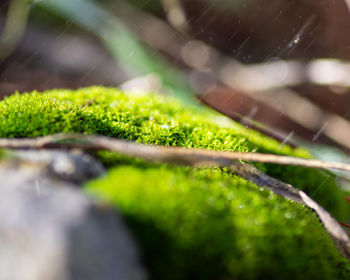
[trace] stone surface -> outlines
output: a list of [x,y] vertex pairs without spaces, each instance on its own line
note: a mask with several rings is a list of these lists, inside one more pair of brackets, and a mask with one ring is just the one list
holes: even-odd
[[79,150],[74,150],[69,152],[57,150],[42,150],[38,151],[32,150],[18,150],[11,152],[11,156],[18,159],[18,160],[41,165],[46,167],[51,175],[53,175],[67,181],[75,183],[80,183],[95,177],[101,176],[104,172],[104,168],[101,163],[88,154],[84,153]]
[[[121,217],[116,211],[94,201],[75,187],[77,179],[81,180],[82,176],[55,176],[53,170],[71,170],[71,155],[61,156],[55,155],[55,161],[38,159],[52,157],[39,152],[26,152],[25,156],[30,158],[24,161],[24,156],[0,164],[0,279],[23,280],[79,280],[146,279],[146,275],[139,262],[137,249]],[[70,178],[73,183],[61,178]],[[78,163],[85,160],[75,158]],[[36,157],[37,161],[29,160]]]

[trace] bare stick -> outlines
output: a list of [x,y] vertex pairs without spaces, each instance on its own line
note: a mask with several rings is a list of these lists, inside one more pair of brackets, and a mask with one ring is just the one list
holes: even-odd
[[15,149],[29,149],[52,148],[76,148],[94,150],[109,150],[123,155],[142,158],[154,162],[164,162],[178,164],[197,166],[211,166],[226,167],[238,160],[286,165],[302,166],[312,168],[341,170],[350,172],[350,165],[342,163],[328,162],[312,159],[308,159],[270,154],[222,151],[214,151],[202,149],[193,149],[177,147],[169,147],[148,145],[135,143],[103,136],[99,136],[78,134],[57,134],[36,138],[26,138],[20,139],[16,138],[10,139],[0,139],[0,148]]
[[78,148],[83,149],[106,150],[112,151],[123,155],[141,158],[153,162],[167,163],[199,167],[208,166],[226,167],[239,176],[261,187],[268,189],[281,196],[288,199],[304,205],[314,210],[320,219],[339,251],[350,260],[350,241],[348,236],[335,219],[323,208],[303,192],[299,190],[291,185],[284,183],[265,174],[253,166],[239,162],[238,160],[243,160],[274,163],[281,164],[288,164],[327,169],[329,168],[350,171],[349,165],[336,163],[329,163],[321,161],[282,156],[251,153],[223,152],[198,149],[189,149],[174,147],[161,147],[134,143],[102,136],[85,135],[77,134],[58,134],[32,139],[0,139],[0,148],[17,149],[63,148]]

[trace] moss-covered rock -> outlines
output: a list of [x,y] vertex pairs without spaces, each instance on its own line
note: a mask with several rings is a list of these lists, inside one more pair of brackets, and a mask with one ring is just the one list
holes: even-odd
[[89,184],[89,191],[114,203],[126,217],[134,235],[142,246],[145,262],[151,273],[151,279],[321,279],[346,279],[350,277],[349,263],[340,256],[315,214],[306,207],[287,201],[240,178],[224,173],[219,170],[192,170],[188,168],[140,165],[128,166],[122,165],[113,169],[104,180],[99,180]]
[[[88,190],[99,195],[112,202],[121,210],[144,250],[145,260],[154,279],[228,279],[281,278],[306,279],[312,277],[320,279],[334,279],[338,277],[349,277],[349,263],[340,256],[315,215],[306,208],[278,197],[268,191],[262,191],[256,186],[225,171],[216,169],[198,170],[160,165],[154,166],[104,152],[98,154],[111,169],[107,177],[88,185]],[[234,122],[222,123],[223,118],[205,109],[185,107],[177,101],[154,95],[128,95],[114,89],[97,87],[74,90],[54,90],[43,93],[16,94],[0,102],[0,137],[32,137],[62,132],[79,132],[105,135],[157,145],[171,145],[233,151],[250,151],[274,153],[304,157],[310,157],[306,151],[289,147]],[[262,164],[255,165],[263,171],[283,181],[288,182],[304,190],[338,218],[344,219],[349,216],[350,210],[343,197],[345,193],[338,189],[333,174],[310,169]]]

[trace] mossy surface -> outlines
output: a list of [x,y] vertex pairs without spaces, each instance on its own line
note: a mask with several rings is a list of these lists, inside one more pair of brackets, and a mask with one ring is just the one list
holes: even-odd
[[125,216],[133,234],[142,246],[144,260],[150,272],[151,279],[319,279],[350,279],[350,264],[341,257],[314,213],[307,208],[289,201],[242,179],[223,172],[217,169],[193,170],[189,168],[143,165],[121,165],[110,171],[107,177],[90,183],[88,187],[89,191],[115,204]]
[[[0,102],[0,137],[32,137],[63,132],[79,132],[105,135],[145,143],[159,145],[169,145],[231,151],[274,153],[303,157],[308,157],[308,153],[301,149],[294,149],[286,145],[282,147],[279,142],[262,135],[235,122],[223,125],[217,115],[207,110],[187,108],[177,101],[154,95],[128,95],[111,88],[94,87],[77,90],[54,90],[43,93],[34,92],[20,95],[16,94]],[[337,189],[333,175],[326,172],[298,167],[290,167],[267,164],[255,164],[258,168],[270,175],[304,190],[336,217],[343,220],[348,219],[350,212],[350,208],[344,200],[344,193]],[[105,163],[112,165],[120,161],[120,157],[102,152]]]
[[[141,245],[153,279],[233,279],[279,278],[306,279],[312,277],[323,279],[349,278],[349,263],[340,256],[315,215],[306,208],[278,197],[224,171],[216,169],[204,170],[165,166],[152,166],[133,159],[127,159],[108,152],[97,153],[111,169],[107,177],[89,185],[89,191],[98,194],[116,205],[122,212]],[[63,132],[78,132],[104,135],[156,145],[169,145],[232,151],[275,153],[303,157],[310,157],[306,151],[289,147],[236,123],[222,124],[218,115],[205,109],[185,107],[177,101],[156,95],[129,95],[110,88],[92,87],[78,90],[54,90],[43,93],[16,94],[0,102],[0,137],[32,137]],[[278,179],[292,184],[304,190],[333,214],[343,220],[349,216],[350,210],[343,197],[344,193],[337,188],[333,174],[297,167],[257,164],[258,168]]]

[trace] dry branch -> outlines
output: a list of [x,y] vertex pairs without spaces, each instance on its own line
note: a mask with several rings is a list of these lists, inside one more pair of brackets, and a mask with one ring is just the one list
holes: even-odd
[[75,134],[57,134],[53,135],[31,139],[0,139],[0,148],[15,149],[67,148],[74,148],[94,150],[105,150],[112,151],[127,156],[141,158],[151,162],[166,163],[198,167],[226,167],[239,176],[261,187],[266,188],[283,197],[304,205],[312,209],[316,212],[327,231],[342,254],[350,259],[350,241],[348,236],[338,223],[330,214],[303,192],[289,184],[284,183],[265,174],[253,166],[238,161],[240,160],[289,165],[294,165],[325,169],[334,169],[346,171],[350,171],[350,165],[338,163],[332,163],[316,160],[266,154],[213,151],[201,149],[189,149],[177,147],[162,147],[135,143],[103,136],[99,136]]
[[24,138],[0,139],[0,148],[15,149],[29,149],[52,148],[73,148],[95,150],[107,150],[128,156],[135,157],[139,157],[154,162],[162,162],[187,165],[195,166],[199,167],[204,166],[228,167],[235,161],[239,160],[255,162],[270,163],[285,165],[303,166],[304,167],[324,169],[331,169],[350,172],[350,165],[342,163],[328,162],[312,159],[308,159],[270,154],[252,153],[246,152],[214,151],[202,149],[193,149],[177,147],[169,147],[148,145],[136,143],[108,137],[100,136],[77,134],[56,134],[37,138]]

